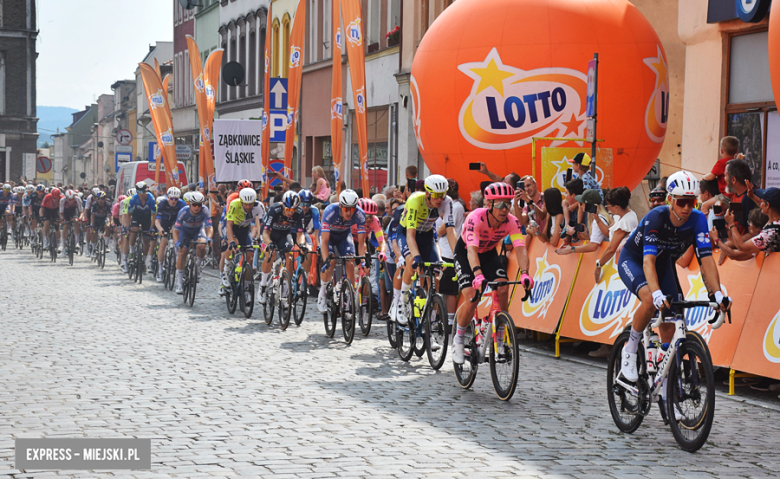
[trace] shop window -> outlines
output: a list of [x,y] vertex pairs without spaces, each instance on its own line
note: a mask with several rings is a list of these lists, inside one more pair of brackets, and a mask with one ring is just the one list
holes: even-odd
[[729,104],[770,101],[774,99],[772,90],[768,64],[768,32],[757,33],[735,36],[731,37],[730,58],[729,91]]

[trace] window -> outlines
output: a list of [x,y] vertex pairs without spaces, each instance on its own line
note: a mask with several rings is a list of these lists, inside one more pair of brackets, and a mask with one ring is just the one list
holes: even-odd
[[271,76],[275,78],[279,76],[279,65],[280,27],[278,19],[274,19],[272,25],[272,34],[271,47],[270,47],[272,59],[271,68]]
[[289,70],[290,42],[291,31],[290,24],[290,19],[289,15],[285,13],[282,22],[283,27],[282,30],[282,78],[288,78]]
[[371,53],[379,49],[380,35],[381,0],[369,0],[368,5],[368,21],[365,29],[367,37],[368,48],[368,52]]
[[763,187],[765,182],[780,185],[780,172],[773,167],[780,162],[780,149],[774,140],[767,139],[780,136],[780,123],[772,90],[768,66],[768,31],[728,36],[728,82],[727,93],[728,97],[725,114],[725,135],[734,136],[739,140],[739,152],[743,154],[752,171],[752,183],[758,187]]
[[248,70],[248,91],[248,96],[254,96],[256,93],[257,74],[256,76],[257,60],[257,31],[252,31],[249,36],[249,49]]
[[[230,61],[236,62],[237,53],[236,50],[237,46],[235,36],[231,36],[230,45]],[[229,88],[229,94],[230,100],[236,100],[236,89],[234,85]]]
[[[220,102],[226,102],[228,97],[227,90],[227,85],[224,81],[220,81],[221,89]],[[222,42],[221,47],[223,49],[222,62],[222,69],[228,60],[227,57],[227,44]]]
[[5,107],[6,103],[5,99],[6,87],[5,88],[6,80],[6,70],[5,51],[0,52],[0,115],[4,115],[6,111]]
[[387,23],[386,27],[388,32],[397,26],[401,25],[400,12],[400,4],[401,0],[388,0],[388,10]]
[[184,51],[184,63],[183,67],[184,69],[184,75],[183,75],[185,83],[185,106],[189,106],[191,101],[191,88],[192,84],[191,79],[191,71],[189,59],[189,51]]
[[324,59],[332,57],[332,32],[331,27],[333,14],[332,9],[333,7],[332,0],[323,0],[322,30],[321,40],[323,47],[323,53],[322,58]]

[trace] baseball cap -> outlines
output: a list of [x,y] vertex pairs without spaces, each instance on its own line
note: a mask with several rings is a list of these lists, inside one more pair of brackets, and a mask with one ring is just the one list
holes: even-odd
[[772,187],[773,188],[762,189],[758,189],[754,190],[755,195],[759,198],[768,202],[770,207],[776,210],[780,211],[780,188]]
[[583,166],[590,166],[591,162],[591,158],[588,154],[584,153],[578,153],[578,154],[574,156],[571,160],[567,160],[568,162],[573,163],[581,164]]
[[592,205],[599,205],[602,203],[601,196],[598,191],[591,189],[586,189],[582,195],[576,195],[574,199],[578,202],[587,204]]

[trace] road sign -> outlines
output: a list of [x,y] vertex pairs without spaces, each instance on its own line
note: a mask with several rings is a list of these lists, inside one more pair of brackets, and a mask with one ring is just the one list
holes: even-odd
[[126,129],[122,129],[116,132],[116,138],[117,142],[121,145],[130,145],[133,138],[132,133]]
[[176,145],[176,151],[177,161],[189,161],[192,156],[192,148],[187,145]]
[[284,78],[270,78],[270,109],[273,110],[284,109],[286,114],[286,110],[288,102],[288,80]]
[[133,158],[132,155],[132,151],[128,152],[121,152],[117,151],[115,154],[115,172],[119,171],[120,164],[127,163],[131,162]]
[[44,156],[38,156],[36,163],[36,169],[37,173],[42,173],[40,174],[48,173],[52,167],[52,163],[50,159]]
[[115,152],[120,153],[128,153],[132,154],[134,148],[130,145],[116,145],[115,148]]
[[285,142],[285,135],[287,124],[287,114],[286,110],[275,110],[271,109],[269,117],[269,124],[271,129],[270,136],[270,142]]
[[157,142],[155,141],[150,141],[148,145],[148,154],[147,161],[151,163],[152,162],[156,163],[156,158],[160,155],[160,151],[157,147]]
[[593,59],[588,62],[587,86],[586,107],[586,117],[592,117],[595,115],[595,108],[596,88],[597,60]]

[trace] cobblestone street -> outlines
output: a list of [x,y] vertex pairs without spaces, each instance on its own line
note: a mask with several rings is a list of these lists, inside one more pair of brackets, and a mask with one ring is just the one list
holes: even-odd
[[[85,257],[78,257],[74,266],[35,259],[28,250],[0,252],[2,326],[0,364],[0,477],[298,477],[541,477],[546,478],[713,477],[764,477],[780,475],[780,456],[777,445],[779,410],[717,396],[715,421],[708,443],[696,455],[681,451],[655,408],[634,435],[621,434],[611,419],[606,398],[606,374],[603,369],[524,350],[521,355],[519,384],[514,398],[506,404],[495,398],[487,366],[480,369],[473,391],[459,388],[449,360],[439,372],[432,371],[425,357],[404,363],[388,345],[383,323],[375,323],[368,338],[357,333],[352,346],[345,345],[339,329],[333,339],[327,339],[314,299],[310,299],[305,322],[281,332],[277,321],[266,327],[259,306],[251,319],[228,314],[211,271],[205,275],[192,309],[147,275],[142,285],[132,284],[113,262],[101,271]],[[14,469],[14,439],[33,437],[136,437],[152,439],[152,471],[21,471]]]

